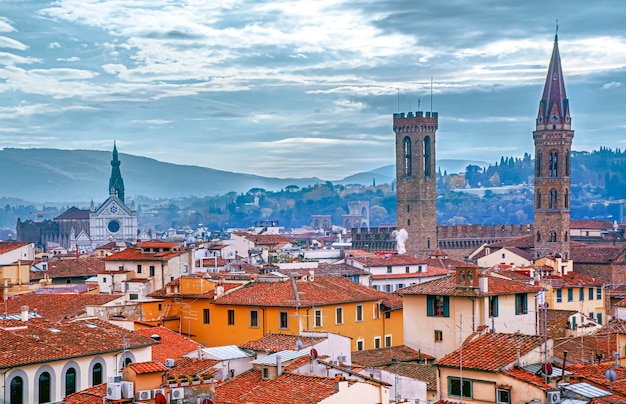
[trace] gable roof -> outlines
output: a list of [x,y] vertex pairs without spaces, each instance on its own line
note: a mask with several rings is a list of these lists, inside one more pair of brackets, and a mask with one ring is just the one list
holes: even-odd
[[626,251],[626,248],[622,247],[608,247],[586,246],[578,246],[571,249],[571,258],[575,263],[602,263],[606,264],[613,263],[626,263],[624,255]]
[[[495,372],[506,366],[512,365],[517,359],[519,349],[519,354],[523,356],[539,346],[542,342],[542,337],[520,334],[515,334],[493,333],[489,332],[469,341],[464,342],[462,349],[462,367],[465,369],[471,369]],[[461,355],[459,349],[440,359],[437,365],[447,367],[459,367],[461,364]]]
[[204,345],[198,343],[171,330],[161,326],[157,326],[159,327],[139,329],[135,331],[136,333],[146,337],[151,337],[156,334],[159,338],[159,341],[152,346],[152,360],[162,362],[160,363],[165,363],[166,359],[173,359],[178,360],[184,355],[194,351],[200,348],[204,348]]
[[557,275],[545,276],[541,278],[540,282],[542,283],[549,284],[553,287],[559,288],[570,287],[583,287],[594,286],[600,287],[604,285],[604,282],[590,276],[583,274],[574,272],[570,272],[566,274],[561,276]]
[[278,352],[285,350],[291,350],[296,351],[303,348],[298,348],[298,340],[300,340],[303,347],[308,348],[326,340],[326,337],[305,337],[298,335],[294,335],[274,333],[270,332],[270,333],[256,340],[246,342],[239,346],[242,348],[260,351]]
[[107,394],[107,383],[103,383],[88,388],[78,392],[70,394],[63,399],[63,404],[85,404],[102,403]]
[[461,296],[487,296],[502,295],[522,293],[533,293],[543,290],[543,288],[525,283],[491,276],[488,277],[488,289],[487,293],[483,293],[477,288],[459,286],[456,282],[454,274],[419,284],[413,285],[400,289],[395,292],[403,296],[410,295],[438,295]]
[[437,390],[437,370],[436,365],[411,362],[401,362],[394,364],[377,367],[391,373],[417,380],[424,381],[427,385],[427,390]]
[[104,258],[105,261],[161,261],[165,262],[172,258],[176,257],[185,253],[185,250],[177,251],[149,252],[144,252],[140,249],[136,248],[128,248],[112,254]]
[[26,246],[31,243],[25,242],[16,242],[0,241],[0,254],[4,254],[6,253],[22,247]]
[[16,313],[21,313],[21,306],[28,306],[31,311],[36,311],[38,315],[54,322],[66,319],[74,318],[85,315],[87,306],[101,306],[123,297],[125,295],[117,294],[20,294],[7,299],[6,303],[7,313],[11,314]]
[[87,277],[94,276],[104,271],[105,267],[105,262],[101,258],[89,257],[90,258],[67,259],[53,259],[47,261],[47,270],[43,271],[30,271],[30,280],[36,280],[46,277],[50,279],[59,278],[82,277]]
[[89,220],[90,210],[86,209],[80,209],[74,206],[73,206],[54,219],[55,221],[64,220]]
[[403,345],[401,346],[397,346],[366,350],[352,352],[352,363],[368,367],[378,367],[392,364],[394,358],[399,362],[410,362],[427,359],[431,360],[435,358],[432,356],[413,349],[407,346]]
[[304,281],[289,279],[285,281],[269,282],[251,282],[215,300],[215,304],[276,307],[305,307],[355,302],[382,300],[386,298],[386,294],[374,290],[338,276],[316,276],[314,281]]
[[416,258],[412,256],[403,254],[388,254],[386,255],[379,255],[359,256],[347,258],[346,261],[352,261],[357,262],[366,267],[375,267],[398,266],[427,264],[424,260]]

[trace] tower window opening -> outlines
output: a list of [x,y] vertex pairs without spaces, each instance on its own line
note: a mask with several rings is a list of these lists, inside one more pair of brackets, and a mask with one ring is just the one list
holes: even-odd
[[404,166],[404,173],[405,177],[412,177],[412,161],[411,140],[409,137],[405,137],[403,141]]
[[426,177],[430,177],[431,175],[431,141],[429,136],[426,136],[423,141],[424,147],[424,156],[423,161],[424,167],[424,176]]
[[549,205],[549,209],[556,209],[557,207],[557,192],[555,189],[551,189],[550,192],[550,198]]

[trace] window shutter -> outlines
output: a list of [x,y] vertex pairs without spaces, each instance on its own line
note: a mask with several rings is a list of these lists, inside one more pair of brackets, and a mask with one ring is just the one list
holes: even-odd
[[427,296],[427,316],[431,316],[430,317],[434,316],[434,296]]
[[515,298],[515,312],[516,314],[520,314],[521,312],[520,303],[520,299],[519,295],[516,295]]
[[444,296],[443,307],[443,316],[445,317],[449,317],[449,296]]
[[498,317],[499,314],[498,299],[499,301],[498,296],[494,296],[493,299],[493,317]]

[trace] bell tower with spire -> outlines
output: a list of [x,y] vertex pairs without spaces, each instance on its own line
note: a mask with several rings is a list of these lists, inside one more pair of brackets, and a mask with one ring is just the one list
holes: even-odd
[[570,202],[571,166],[570,162],[571,146],[574,132],[571,128],[571,121],[569,103],[566,94],[558,44],[558,31],[555,37],[551,58],[536,121],[536,128],[533,134],[535,149],[534,202],[534,252],[537,257],[560,254],[564,260],[569,260],[570,246]]
[[124,203],[124,185],[120,170],[120,165],[121,163],[118,158],[118,152],[116,147],[116,143],[114,141],[113,156],[111,163],[112,169],[109,184],[109,189],[110,195],[114,195],[118,197]]

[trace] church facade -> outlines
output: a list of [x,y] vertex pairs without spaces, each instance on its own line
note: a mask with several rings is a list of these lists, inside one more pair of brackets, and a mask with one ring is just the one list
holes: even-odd
[[49,247],[60,246],[72,250],[87,252],[111,241],[126,242],[133,242],[139,239],[150,239],[150,234],[138,234],[137,212],[133,201],[130,206],[126,205],[124,184],[120,169],[120,162],[116,145],[114,144],[111,166],[111,176],[109,182],[109,197],[101,204],[97,206],[92,201],[89,209],[80,209],[76,207],[72,207],[54,219],[41,222],[36,222],[29,220],[22,222],[18,219],[17,228],[17,240],[22,241],[34,242],[38,247],[45,250]]

